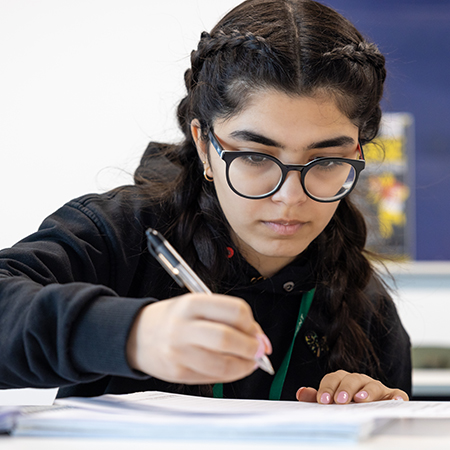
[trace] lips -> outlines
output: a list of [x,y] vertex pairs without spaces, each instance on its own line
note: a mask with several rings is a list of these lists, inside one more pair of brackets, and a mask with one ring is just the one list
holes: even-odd
[[293,235],[304,226],[305,222],[288,220],[278,219],[279,220],[267,221],[263,222],[267,227],[276,233],[280,235],[287,236]]

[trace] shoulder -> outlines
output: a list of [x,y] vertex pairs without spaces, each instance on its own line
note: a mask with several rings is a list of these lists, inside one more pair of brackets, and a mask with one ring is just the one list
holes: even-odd
[[132,216],[135,218],[140,217],[143,212],[143,203],[140,192],[136,186],[123,186],[102,194],[87,194],[71,200],[60,209],[69,211],[73,210],[82,212],[94,220],[98,217],[109,217],[116,220],[122,217],[128,217]]
[[378,272],[374,271],[371,275],[369,280],[364,291],[366,295],[371,301],[375,307],[380,307],[384,304],[392,303],[392,298],[388,290],[387,284],[384,281],[382,277]]
[[391,294],[391,292],[381,275],[375,273],[368,284],[365,292],[373,306],[373,314],[370,327],[372,336],[382,341],[393,339],[409,345],[409,337],[403,325],[396,306],[394,299]]
[[147,207],[139,189],[134,186],[124,186],[102,194],[88,194],[71,200],[45,219],[37,231],[20,242],[21,246],[46,248],[78,255],[102,255],[111,259],[124,258],[140,254],[145,246],[145,230],[149,227],[157,228],[163,218],[160,209]]
[[143,227],[156,226],[158,222],[163,221],[164,217],[159,207],[148,205],[139,187],[131,185],[120,187],[105,193],[99,194],[94,193],[84,195],[69,201],[44,221],[42,226],[44,227],[50,222],[56,222],[68,228],[87,227],[92,226],[98,229],[100,233],[108,234],[123,231],[129,232],[138,229],[140,233]]

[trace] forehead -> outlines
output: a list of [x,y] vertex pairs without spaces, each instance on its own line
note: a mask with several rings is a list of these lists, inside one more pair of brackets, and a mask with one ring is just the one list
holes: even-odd
[[311,96],[292,96],[279,91],[269,90],[255,92],[250,95],[245,105],[237,114],[225,119],[216,121],[214,128],[217,132],[230,133],[238,128],[250,130],[261,133],[276,140],[282,139],[282,142],[288,146],[290,141],[295,142],[326,137],[331,137],[336,134],[349,134],[356,138],[358,133],[358,128],[338,107],[333,97],[322,94]]

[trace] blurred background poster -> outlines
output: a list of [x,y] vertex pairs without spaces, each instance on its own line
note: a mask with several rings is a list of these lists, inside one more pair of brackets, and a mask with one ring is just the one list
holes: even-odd
[[358,201],[366,214],[366,219],[368,227],[368,238],[367,245],[370,250],[387,257],[400,260],[409,260],[415,258],[415,203],[414,194],[415,190],[414,181],[414,120],[412,115],[407,113],[384,113],[379,135],[373,142],[364,146],[364,150],[366,161],[366,167],[360,176],[365,182],[358,184],[364,186],[360,191],[362,197]]

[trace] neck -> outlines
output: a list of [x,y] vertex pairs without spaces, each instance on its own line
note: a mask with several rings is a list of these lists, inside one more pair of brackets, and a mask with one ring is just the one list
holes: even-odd
[[252,249],[249,248],[238,239],[234,238],[235,245],[239,250],[241,254],[249,264],[253,267],[265,278],[270,278],[294,260],[297,256],[289,257],[278,257],[268,256],[257,253]]

